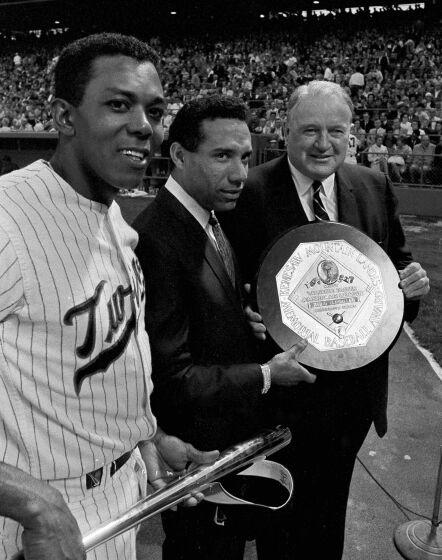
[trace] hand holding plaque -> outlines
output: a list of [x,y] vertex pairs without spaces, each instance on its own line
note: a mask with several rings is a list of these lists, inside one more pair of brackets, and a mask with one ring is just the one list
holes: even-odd
[[271,247],[266,254],[259,269],[256,290],[258,309],[269,334],[282,349],[286,350],[302,337],[309,344],[300,357],[303,364],[329,371],[340,371],[354,369],[368,364],[388,349],[395,340],[401,328],[404,304],[397,271],[386,253],[370,238],[353,227],[335,222],[324,222],[311,224],[290,230],[281,236]]

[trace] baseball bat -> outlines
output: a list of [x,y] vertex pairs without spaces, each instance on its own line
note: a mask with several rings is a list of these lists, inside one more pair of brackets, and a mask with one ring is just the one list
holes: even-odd
[[[256,461],[276,452],[288,444],[291,440],[291,434],[289,428],[279,426],[272,430],[264,431],[252,438],[232,446],[222,452],[216,461],[209,465],[199,465],[194,469],[136,503],[125,512],[117,517],[106,522],[83,537],[83,542],[86,552],[127,531],[148,519],[186,500],[192,493],[203,492],[209,488],[212,483],[230,474],[241,471]],[[20,551],[12,560],[25,560],[24,552]]]

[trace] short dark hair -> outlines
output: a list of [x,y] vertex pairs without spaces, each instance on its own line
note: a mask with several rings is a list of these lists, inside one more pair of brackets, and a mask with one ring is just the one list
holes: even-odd
[[218,95],[215,95],[192,100],[186,103],[177,113],[169,129],[169,143],[177,142],[187,150],[191,152],[195,152],[204,137],[201,124],[204,120],[227,119],[236,119],[245,122],[248,114],[246,105],[240,99]]
[[155,67],[159,60],[158,54],[146,43],[132,36],[113,33],[99,33],[82,38],[67,45],[61,53],[56,65],[54,73],[55,97],[64,99],[75,106],[80,106],[86,87],[91,78],[92,66],[95,59],[102,56],[116,56],[120,55],[127,56],[141,62],[151,62]]

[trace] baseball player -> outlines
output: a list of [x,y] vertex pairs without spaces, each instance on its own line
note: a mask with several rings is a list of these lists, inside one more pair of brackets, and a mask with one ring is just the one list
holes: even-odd
[[[155,68],[156,54],[145,44],[127,35],[101,34],[79,40],[65,48],[55,70],[55,99],[52,106],[53,118],[59,132],[59,142],[51,163],[41,160],[0,178],[0,519],[0,559],[9,558],[22,547],[28,560],[84,559],[81,534],[127,510],[146,490],[146,476],[161,486],[165,470],[182,470],[188,462],[212,462],[218,452],[202,453],[182,441],[160,432],[150,408],[151,370],[149,342],[144,327],[144,279],[133,250],[138,236],[125,222],[114,199],[118,187],[133,188],[142,180],[150,155],[162,141],[163,91]],[[135,534],[132,530],[94,549],[87,558],[118,560],[135,559]],[[202,497],[197,495],[189,500],[191,506]]]
[[359,142],[355,135],[351,133],[349,134],[347,151],[345,157],[345,163],[355,164],[359,163],[357,161],[357,151],[359,146]]

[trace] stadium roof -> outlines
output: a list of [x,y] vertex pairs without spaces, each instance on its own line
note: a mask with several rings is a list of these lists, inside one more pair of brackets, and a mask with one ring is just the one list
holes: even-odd
[[129,27],[133,25],[140,27],[146,22],[153,20],[165,24],[173,16],[172,12],[187,19],[195,17],[200,21],[219,19],[233,21],[244,16],[248,18],[255,16],[282,13],[293,14],[312,9],[337,10],[335,9],[362,6],[385,6],[398,4],[392,0],[187,0],[0,0],[0,27],[5,30],[45,29],[55,27],[97,28],[102,27]]

